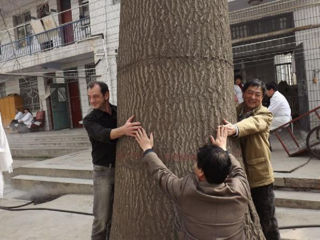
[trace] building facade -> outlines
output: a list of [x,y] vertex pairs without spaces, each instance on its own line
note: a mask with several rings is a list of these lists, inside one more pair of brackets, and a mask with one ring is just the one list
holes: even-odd
[[[11,94],[18,94],[22,96],[25,107],[29,108],[34,112],[41,110],[46,111],[46,130],[81,127],[81,120],[89,110],[89,105],[85,87],[89,81],[95,79],[104,81],[109,85],[111,96],[111,103],[116,104],[117,83],[116,78],[117,74],[116,59],[119,41],[120,5],[120,0],[23,0],[13,1],[3,0],[0,10],[0,98]],[[298,115],[314,108],[320,104],[320,95],[318,79],[320,72],[320,0],[266,0],[252,1],[234,0],[229,2],[230,29],[232,37],[235,74],[241,74],[246,81],[257,77],[265,82],[275,81],[280,84],[288,99],[294,116]]]

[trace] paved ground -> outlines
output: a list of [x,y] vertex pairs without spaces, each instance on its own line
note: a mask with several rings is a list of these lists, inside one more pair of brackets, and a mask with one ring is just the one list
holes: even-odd
[[[45,211],[26,211],[12,212],[0,210],[0,240],[49,240],[53,239],[72,240],[81,240],[89,239],[92,220],[92,216],[87,216],[68,213]],[[276,141],[272,139],[273,144],[272,161],[274,168],[276,176],[285,177],[308,178],[320,179],[320,160],[312,159],[307,155],[302,156],[295,158],[289,158]],[[312,210],[277,208],[276,212],[280,226],[285,226],[315,224],[320,224],[320,211]],[[32,208],[39,207],[44,207],[86,212],[90,213],[92,208],[92,195],[66,195],[49,202],[34,206],[27,206]],[[281,230],[281,235],[283,239],[305,240],[320,240],[320,228]],[[88,152],[84,151],[76,154],[72,154],[73,157],[67,160],[62,157],[59,161],[55,162],[49,160],[48,165],[62,166],[62,162],[67,164],[66,168],[77,166],[80,168],[91,169],[91,163],[84,160],[88,158]],[[6,188],[5,197],[11,196],[7,199],[0,200],[0,206],[10,206],[22,204],[21,200],[13,200],[12,198],[21,194],[7,185]],[[15,167],[31,164],[41,168],[45,166],[43,162],[28,160],[18,160],[14,162]]]
[[[76,214],[42,210],[15,211],[15,212],[0,210],[0,240],[55,240],[59,239],[64,240],[86,240],[90,239],[91,224],[93,218],[90,216]],[[36,205],[27,206],[23,208],[48,208],[69,210],[90,213],[92,212],[92,196],[88,195],[66,195],[51,202]],[[0,206],[13,206],[22,204],[26,202],[22,200],[11,200],[2,199],[0,202]]]

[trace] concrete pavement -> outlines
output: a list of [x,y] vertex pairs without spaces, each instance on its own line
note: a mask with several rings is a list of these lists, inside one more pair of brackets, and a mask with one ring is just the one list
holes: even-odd
[[[13,211],[0,210],[0,240],[58,240],[86,240],[90,239],[91,230],[91,226],[93,218],[92,216],[81,215],[77,214],[51,211],[43,210]],[[92,195],[65,195],[53,201],[36,205],[30,205],[19,209],[49,208],[76,211],[90,213],[92,212]],[[13,206],[22,204],[28,201],[9,199],[1,199],[0,204],[2,206]]]

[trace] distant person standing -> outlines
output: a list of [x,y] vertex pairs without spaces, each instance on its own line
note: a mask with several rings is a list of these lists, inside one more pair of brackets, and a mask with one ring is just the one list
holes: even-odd
[[234,83],[234,87],[235,101],[239,104],[241,104],[243,101],[243,91],[242,93],[243,89],[242,78],[240,75],[236,75],[235,78]]
[[236,85],[238,85],[243,92],[243,86],[244,88],[242,76],[240,75],[236,75],[234,79],[235,86]]
[[83,124],[89,136],[92,147],[93,177],[93,212],[94,218],[93,222],[91,240],[105,240],[109,238],[111,223],[114,189],[114,172],[116,153],[116,143],[117,139],[123,136],[128,136],[135,137],[135,134],[140,127],[140,123],[132,121],[135,116],[131,116],[123,126],[117,127],[117,107],[109,103],[109,91],[106,83],[98,81],[93,81],[88,84],[88,95],[90,104],[93,109],[84,119]]
[[273,119],[269,130],[273,130],[284,124],[292,120],[291,113],[291,109],[289,104],[287,100],[284,95],[283,95],[278,91],[278,87],[276,83],[275,82],[271,82],[266,84],[266,94],[270,99],[270,104],[268,108],[268,109],[273,115]]
[[241,89],[238,85],[234,84],[234,89],[235,99],[236,99],[235,101],[239,104],[241,104],[243,101],[243,94]]

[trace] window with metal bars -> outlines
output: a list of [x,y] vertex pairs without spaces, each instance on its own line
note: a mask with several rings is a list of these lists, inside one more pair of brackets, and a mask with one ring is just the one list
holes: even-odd
[[85,73],[86,81],[87,85],[90,81],[92,81],[96,80],[96,75],[95,64],[93,63],[91,64],[86,64],[85,67]]
[[22,98],[24,103],[24,107],[30,109],[30,111],[38,111],[40,108],[40,103],[39,99],[38,86],[37,77],[27,77],[19,79],[20,95]]
[[19,15],[13,16],[13,24],[16,28],[15,29],[15,36],[18,41],[17,43],[17,47],[19,48],[26,47],[26,46],[31,44],[31,39],[30,39],[27,37],[32,35],[32,29],[30,23],[31,19],[31,15],[30,11],[28,11],[24,13]]

